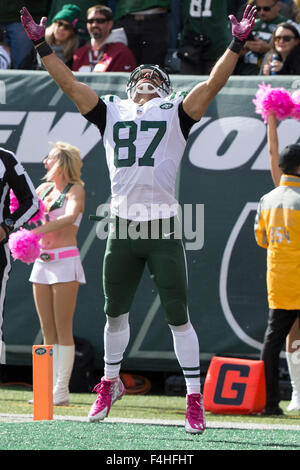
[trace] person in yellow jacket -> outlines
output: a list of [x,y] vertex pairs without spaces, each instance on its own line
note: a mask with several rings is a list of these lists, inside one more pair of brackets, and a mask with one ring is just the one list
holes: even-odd
[[267,283],[269,310],[268,325],[265,334],[261,357],[265,365],[266,384],[267,394],[266,405],[264,413],[268,415],[275,414],[282,414],[282,410],[279,406],[279,354],[287,338],[287,349],[286,356],[293,390],[292,399],[288,407],[288,411],[300,411],[300,365],[297,360],[295,348],[295,340],[300,338],[300,284],[299,280],[300,272],[300,264],[298,260],[300,253],[300,145],[294,144],[285,147],[279,155],[278,150],[278,140],[275,115],[270,115],[268,122],[268,141],[271,172],[274,183],[277,187],[262,197],[258,205],[255,223],[255,234],[258,245],[267,249]]

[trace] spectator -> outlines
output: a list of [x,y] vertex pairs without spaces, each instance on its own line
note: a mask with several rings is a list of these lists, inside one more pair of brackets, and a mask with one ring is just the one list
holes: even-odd
[[128,40],[128,46],[135,56],[137,65],[146,64],[156,64],[163,67],[168,50],[169,38],[168,13],[171,4],[171,0],[143,0],[143,3],[139,0],[119,0],[116,2],[115,19],[116,27],[124,27]]
[[0,26],[0,69],[10,69],[11,67],[11,57],[10,48],[4,44],[3,43],[3,32]]
[[[287,19],[294,19],[294,7],[295,9],[294,3],[296,3],[300,0],[281,0],[280,3],[280,7],[279,14],[283,16]],[[255,4],[255,0],[244,0],[242,1],[243,5],[239,6],[237,13],[237,18],[241,18],[243,14],[245,8],[247,4],[251,5]],[[229,4],[229,7],[232,2],[232,0],[228,0]],[[238,3],[242,3],[239,0]],[[234,4],[235,0],[233,0]]]
[[135,68],[136,64],[133,54],[127,46],[127,39],[123,28],[113,29],[113,14],[110,8],[103,5],[97,5],[87,10],[87,28],[91,38],[90,42],[75,51],[73,59],[73,71],[96,72],[130,72]]
[[20,22],[19,15],[20,10],[25,4],[32,12],[34,18],[39,18],[47,15],[47,6],[48,0],[28,0],[24,2],[24,0],[15,0],[13,1],[2,1],[0,8],[0,26],[3,31],[3,40],[5,45],[10,48],[11,52],[12,64],[11,68],[18,69],[22,61],[32,49],[32,44],[29,40]]
[[261,69],[261,73],[264,75],[296,75],[300,74],[300,36],[298,28],[290,23],[286,22],[284,23],[280,23],[276,28],[272,36],[270,43],[271,48],[264,58]]
[[[75,51],[79,46],[79,42],[76,31],[77,29],[77,24],[80,14],[80,9],[78,6],[71,4],[65,4],[62,8],[53,18],[52,24],[46,29],[45,38],[47,42],[64,63],[70,68],[72,68],[73,60],[73,55]],[[33,49],[25,59],[21,63],[19,68],[24,69],[39,69],[44,70],[42,63],[38,56]]]
[[[91,7],[96,5],[97,1],[93,0],[72,0],[72,4],[76,5],[80,8],[81,12],[77,25],[77,32],[79,41],[83,44],[89,40],[89,35],[86,26],[86,11]],[[62,9],[66,2],[66,0],[51,0],[49,10],[47,21],[47,25],[49,26],[53,23],[53,19],[58,12]],[[107,0],[101,0],[102,5],[108,5]]]
[[205,3],[196,6],[192,0],[182,0],[183,32],[182,46],[178,49],[178,55],[181,60],[181,67],[180,72],[183,74],[208,75],[217,60],[224,52],[229,42],[228,18],[227,13],[227,4],[226,0],[212,0],[206,9]]
[[53,345],[53,405],[69,405],[69,383],[73,367],[75,352],[73,333],[73,317],[75,309],[79,284],[85,284],[85,277],[77,246],[77,235],[84,209],[85,199],[85,193],[81,179],[81,172],[82,162],[79,149],[67,143],[57,141],[43,162],[47,172],[45,176],[46,181],[35,190],[46,206],[46,214],[42,225],[33,229],[35,233],[42,234],[40,259],[35,260],[29,281],[33,283],[33,291],[35,304],[41,325],[44,343]]
[[[286,18],[279,14],[280,8],[280,0],[256,0],[255,5],[256,5],[258,18],[256,21],[251,37],[246,43],[242,52],[241,51],[241,56],[234,73],[237,75],[255,75],[259,74],[260,69],[264,55],[270,50],[270,41],[274,30],[278,24],[286,21]],[[253,3],[253,1],[248,1],[248,3]]]
[[[300,326],[298,318],[293,325],[287,336],[286,345],[286,357],[292,388],[292,395],[291,400],[287,408],[287,411],[300,411],[300,366],[299,361],[295,361],[295,354],[293,353],[299,354],[300,346]],[[279,165],[279,142],[278,138],[276,117],[274,113],[272,113],[268,118],[267,130],[268,146],[270,161],[270,168],[273,181],[277,188],[280,184],[281,177],[283,173]],[[272,368],[272,361],[270,365]]]
[[[265,334],[261,356],[265,366],[266,386],[266,405],[264,415],[279,415],[283,413],[279,405],[280,398],[279,389],[279,355],[284,343],[296,320],[300,321],[300,308],[299,269],[298,256],[300,252],[299,224],[300,182],[300,145],[296,144],[286,146],[279,155],[276,151],[277,143],[274,127],[276,122],[275,115],[272,121],[268,120],[268,140],[272,174],[275,184],[278,179],[279,170],[275,169],[274,160],[278,161],[282,174],[278,187],[263,196],[258,205],[255,223],[255,234],[258,245],[267,249],[267,283],[269,310],[268,325]],[[291,352],[287,357],[289,366],[299,366],[289,370],[294,390],[298,389],[297,396],[293,394],[292,401],[289,406],[290,410],[300,409],[300,383],[299,364],[293,363],[293,357]],[[297,323],[298,333],[299,338],[299,323]],[[273,131],[273,138],[269,133]]]

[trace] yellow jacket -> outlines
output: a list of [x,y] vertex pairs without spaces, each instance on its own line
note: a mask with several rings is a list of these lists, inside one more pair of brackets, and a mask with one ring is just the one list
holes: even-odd
[[300,309],[300,177],[289,175],[283,175],[280,181],[280,185],[276,188],[262,197],[258,205],[255,221],[255,235],[257,244],[267,249],[267,284],[269,308],[290,310],[295,309]]

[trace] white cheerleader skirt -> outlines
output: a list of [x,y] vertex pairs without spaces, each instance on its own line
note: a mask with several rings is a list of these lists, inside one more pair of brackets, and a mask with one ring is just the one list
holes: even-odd
[[79,249],[75,246],[66,247],[46,250],[42,249],[39,258],[34,263],[32,271],[30,276],[29,281],[33,283],[48,284],[52,284],[66,282],[77,281],[81,284],[85,284],[86,280],[82,264],[80,258]]

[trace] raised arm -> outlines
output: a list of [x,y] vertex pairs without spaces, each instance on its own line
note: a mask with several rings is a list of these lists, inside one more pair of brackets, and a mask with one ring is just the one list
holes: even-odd
[[75,103],[81,114],[85,114],[95,107],[99,99],[98,95],[87,85],[78,81],[72,72],[56,55],[45,41],[45,27],[47,18],[43,17],[39,25],[35,23],[27,9],[24,6],[21,11],[21,22],[28,36],[31,40],[40,56],[45,67],[56,83],[69,98]]
[[226,83],[233,71],[239,58],[239,54],[250,32],[254,26],[255,20],[256,8],[248,5],[245,11],[241,22],[239,24],[233,15],[229,16],[232,26],[232,30],[233,40],[229,46],[213,68],[207,81],[205,81],[195,86],[186,97],[183,102],[183,107],[186,113],[194,120],[200,120],[204,114],[209,104]]
[[273,181],[275,186],[278,186],[280,183],[280,179],[282,174],[282,170],[278,167],[279,161],[279,149],[278,151],[279,146],[278,141],[277,126],[276,117],[275,113],[271,113],[268,117],[267,126],[267,135],[268,147],[270,163],[270,169]]

